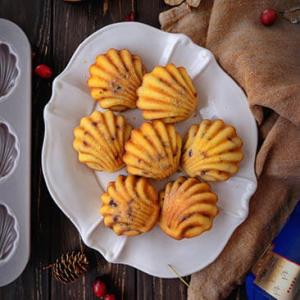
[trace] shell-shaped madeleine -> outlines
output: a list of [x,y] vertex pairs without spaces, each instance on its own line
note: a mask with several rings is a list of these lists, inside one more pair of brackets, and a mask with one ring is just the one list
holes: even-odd
[[91,91],[91,96],[98,101],[101,107],[110,109],[116,111],[121,111],[136,107],[137,96],[136,92],[137,88],[141,85],[143,76],[145,72],[145,68],[139,56],[131,54],[128,50],[124,49],[122,50],[110,49],[104,54],[97,56],[96,61],[93,65],[90,66],[90,77],[88,81],[88,85]]
[[219,120],[204,120],[198,125],[194,125],[189,129],[186,140],[184,144],[181,162],[182,167],[189,176],[194,177],[198,176],[207,181],[222,181],[226,180],[239,171],[239,163],[243,158],[242,146],[243,142],[237,135],[235,128],[218,119]]
[[125,176],[119,176],[117,177],[116,181],[109,184],[106,192],[101,196],[102,202],[101,213],[104,218],[104,225],[112,229],[118,235],[134,236],[141,234],[151,230],[158,220],[160,210],[158,193],[146,178],[139,177],[131,175]]
[[195,178],[191,178],[179,177],[176,181],[168,183],[165,188],[160,194],[161,211],[160,224],[161,229],[169,236],[175,239],[191,238],[199,235],[205,231],[209,230],[212,226],[214,217],[218,214],[218,209],[216,205],[217,199],[217,195],[211,191],[210,186],[206,183],[202,182]]
[[164,67],[160,66],[155,67],[152,72],[149,73],[144,76],[142,86],[137,90],[138,96],[137,107],[142,110],[144,119],[150,120],[155,119],[159,119],[167,123],[172,123],[181,121],[187,119],[195,111],[197,104],[197,93],[191,79],[183,67],[177,67],[173,64],[169,64]]
[[180,160],[182,141],[174,126],[170,124],[166,124],[157,120],[152,122],[143,123],[141,127],[132,131],[131,136],[125,146],[126,151],[123,159],[127,166],[128,173],[141,176],[157,179],[162,179],[167,177],[174,173],[178,168]]
[[110,111],[103,112],[95,111],[90,115],[81,119],[79,127],[74,128],[74,137],[73,147],[78,153],[78,158],[80,162],[84,163],[91,168],[98,171],[102,171],[113,172],[123,167],[124,163],[122,158],[125,149],[124,147],[127,140],[129,139],[132,128],[126,121],[124,117],[119,115],[115,115]]

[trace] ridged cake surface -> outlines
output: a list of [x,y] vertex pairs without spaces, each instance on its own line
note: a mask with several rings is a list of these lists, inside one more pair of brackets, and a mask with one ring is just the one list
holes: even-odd
[[168,183],[165,188],[160,194],[161,208],[160,227],[166,234],[175,239],[179,240],[185,238],[191,238],[199,235],[205,231],[209,230],[212,226],[214,217],[218,214],[218,209],[216,205],[217,199],[217,195],[211,191],[210,186],[206,183],[202,182],[195,178],[191,178],[179,177],[176,181]]
[[125,146],[126,151],[123,159],[126,164],[128,173],[141,176],[157,179],[163,179],[173,174],[178,168],[180,161],[182,141],[180,136],[172,124],[166,124],[161,121],[155,120],[157,121],[143,123],[141,127],[132,131],[130,139],[127,142]]
[[181,160],[183,169],[190,177],[194,177],[198,176],[204,180],[209,181],[225,181],[239,171],[239,162],[243,159],[243,154],[242,147],[243,143],[237,134],[234,127],[226,124],[221,120],[203,120],[200,124],[191,126],[188,132],[186,140],[183,147],[183,152]]
[[138,97],[137,107],[142,110],[144,119],[150,120],[159,119],[167,123],[175,123],[186,119],[194,113],[197,105],[197,93],[192,81],[184,67],[177,67],[173,64],[169,64],[164,67],[160,66],[155,67],[152,72],[149,73],[144,76],[142,85],[138,90]]
[[102,108],[107,108],[116,111],[122,111],[127,109],[131,109],[136,107],[137,96],[136,92],[137,88],[141,85],[143,76],[145,72],[145,68],[140,57],[131,53],[125,49],[120,50],[110,49],[105,54],[98,55],[94,64],[90,66],[90,77],[88,81],[88,85],[90,89],[92,97],[99,103]]
[[135,236],[146,232],[152,229],[157,222],[160,208],[159,205],[158,193],[146,178],[139,177],[131,175],[127,176],[123,176],[119,175],[114,183],[113,181],[108,185],[107,190],[101,197],[102,201],[101,214],[104,218],[104,225],[112,229],[117,235]]
[[91,115],[81,119],[79,126],[74,129],[74,138],[73,147],[78,153],[78,157],[79,161],[85,164],[89,167],[95,170],[100,171],[114,172],[124,167],[123,157],[125,144],[129,137],[132,129],[131,125],[128,124],[123,116],[117,115],[110,111],[103,112],[95,111]]

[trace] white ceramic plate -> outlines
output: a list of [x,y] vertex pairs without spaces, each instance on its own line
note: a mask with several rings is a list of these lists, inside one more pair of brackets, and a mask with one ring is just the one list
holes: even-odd
[[[109,262],[127,264],[155,276],[169,278],[176,277],[167,264],[172,264],[181,275],[187,275],[202,269],[215,260],[222,250],[235,229],[248,215],[249,199],[256,189],[256,179],[254,171],[254,164],[257,141],[257,132],[256,125],[248,106],[246,96],[238,86],[217,64],[211,52],[194,44],[189,38],[180,34],[170,34],[140,23],[131,22],[111,25],[96,32],[86,39],[77,49],[66,68],[54,81],[52,97],[45,109],[45,136],[42,155],[43,171],[49,191],[57,204],[76,226],[84,242],[89,246],[99,251]],[[151,70],[155,65],[163,65],[169,62],[184,66],[193,79],[200,99],[200,110],[192,119],[176,125],[181,134],[186,132],[191,123],[197,122],[202,118],[221,118],[235,126],[244,143],[245,156],[238,174],[226,182],[213,184],[213,188],[218,194],[220,211],[211,230],[196,238],[176,241],[163,234],[158,226],[150,232],[140,236],[128,238],[116,236],[113,231],[104,227],[99,212],[101,203],[99,197],[108,182],[115,179],[119,173],[126,174],[125,170],[112,174],[94,172],[78,162],[76,152],[72,149],[73,135],[73,128],[78,125],[81,118],[91,113],[95,108],[95,103],[90,96],[87,86],[88,72],[89,65],[93,63],[97,54],[105,52],[111,47],[119,49],[126,48],[142,57],[147,69]],[[137,126],[142,122],[140,111],[132,110],[124,113],[131,124]],[[162,187],[166,181],[160,181],[157,186]],[[176,174],[172,179],[181,174]]]

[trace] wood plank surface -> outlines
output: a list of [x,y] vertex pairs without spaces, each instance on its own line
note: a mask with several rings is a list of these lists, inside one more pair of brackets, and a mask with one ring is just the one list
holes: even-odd
[[[41,151],[44,133],[43,110],[51,95],[51,83],[33,76],[32,89],[32,178],[31,255],[30,260],[23,274],[15,281],[9,285],[0,289],[0,300],[63,300],[96,299],[92,292],[92,281],[99,276],[104,278],[110,290],[116,294],[118,300],[124,299],[133,300],[182,300],[187,298],[186,286],[177,279],[170,280],[155,278],[128,266],[109,264],[100,254],[90,249],[86,249],[91,260],[91,268],[87,274],[73,284],[63,285],[53,279],[48,271],[42,270],[64,252],[75,249],[80,249],[81,242],[77,230],[58,208],[51,198],[44,181],[41,168]],[[34,54],[33,59],[33,66],[41,63],[45,63],[53,67],[56,75],[63,70],[78,45],[88,36],[96,30],[111,23],[122,21],[127,14],[134,9],[138,21],[158,27],[158,14],[168,7],[160,0],[111,0],[108,14],[103,17],[102,0],[93,0],[70,4],[60,0],[0,0],[0,17],[6,18],[18,24],[24,31],[30,40]],[[239,297],[236,291],[229,299],[244,299],[244,293]]]

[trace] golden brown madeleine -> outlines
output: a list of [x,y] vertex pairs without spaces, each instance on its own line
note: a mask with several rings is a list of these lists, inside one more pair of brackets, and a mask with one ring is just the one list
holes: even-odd
[[112,229],[118,235],[135,236],[146,232],[152,229],[158,220],[160,208],[159,203],[158,194],[154,187],[149,182],[146,178],[129,175],[127,176],[118,176],[115,182],[111,182],[108,186],[107,191],[101,196],[102,202],[101,213],[104,218],[104,225]]
[[166,124],[157,120],[152,122],[143,123],[141,127],[132,131],[131,136],[125,146],[126,151],[123,159],[127,166],[128,173],[141,176],[157,179],[166,178],[175,172],[178,168],[180,160],[182,141],[174,126],[170,124]]
[[239,171],[239,163],[243,158],[242,146],[243,142],[237,135],[235,128],[226,124],[221,120],[204,120],[198,125],[194,125],[189,129],[186,140],[184,144],[181,162],[182,167],[187,174],[191,177],[195,177],[198,176],[207,181],[222,181],[226,180]]
[[131,54],[128,50],[124,49],[122,50],[110,49],[104,54],[97,56],[96,61],[93,65],[90,66],[90,77],[88,81],[88,85],[91,91],[91,96],[98,101],[101,107],[110,109],[116,111],[121,111],[136,107],[137,96],[136,91],[141,84],[145,69],[139,56]]
[[211,191],[210,186],[206,183],[202,182],[195,178],[191,178],[179,177],[176,181],[168,183],[165,188],[160,194],[161,209],[160,226],[163,231],[172,238],[179,240],[185,238],[191,238],[199,235],[205,231],[209,230],[212,226],[214,217],[218,214],[218,209],[216,205],[217,199],[217,195]]
[[142,86],[137,90],[138,96],[137,107],[142,110],[144,119],[150,120],[155,119],[159,119],[167,123],[175,123],[187,119],[195,111],[197,104],[197,93],[191,79],[183,67],[177,67],[173,64],[169,64],[164,67],[160,66],[155,67],[152,72],[149,73],[144,76]]
[[110,111],[103,112],[95,111],[90,115],[81,119],[80,126],[74,129],[74,137],[73,147],[78,153],[79,162],[85,163],[89,167],[96,170],[101,171],[113,172],[123,167],[124,163],[122,158],[125,150],[125,142],[129,139],[132,128],[126,121],[124,117],[119,115],[115,115]]

